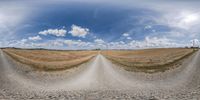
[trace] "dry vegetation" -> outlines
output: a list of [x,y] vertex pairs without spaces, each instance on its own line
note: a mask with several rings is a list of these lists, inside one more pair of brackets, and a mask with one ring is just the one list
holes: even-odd
[[185,58],[192,54],[194,52],[193,49],[174,48],[165,48],[167,49],[161,48],[163,49],[154,49],[136,50],[125,50],[121,51],[117,50],[103,51],[102,54],[112,61],[118,64],[123,65],[124,68],[129,71],[139,71],[151,73],[156,72],[168,70],[168,69],[177,67],[182,63],[180,63],[183,58]]
[[11,57],[17,61],[23,64],[25,64],[30,66],[38,70],[48,71],[52,71],[68,69],[79,65],[88,61],[94,57],[97,53],[97,51],[61,51],[43,50],[31,50],[13,49],[4,49],[3,51]]

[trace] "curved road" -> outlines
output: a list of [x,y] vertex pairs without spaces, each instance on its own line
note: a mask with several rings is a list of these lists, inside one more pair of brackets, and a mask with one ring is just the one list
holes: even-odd
[[21,68],[25,68],[11,60],[7,55],[0,51],[0,99],[38,99],[83,99],[90,100],[99,99],[137,99],[170,99],[168,100],[179,99],[181,100],[186,99],[200,99],[200,61],[200,51],[193,55],[183,62],[182,66],[176,69],[162,73],[150,74],[140,73],[128,72],[122,69],[118,65],[113,64],[100,54],[97,55],[94,59],[87,63],[82,65],[78,68],[72,69],[67,72],[61,72],[49,73],[26,70]]

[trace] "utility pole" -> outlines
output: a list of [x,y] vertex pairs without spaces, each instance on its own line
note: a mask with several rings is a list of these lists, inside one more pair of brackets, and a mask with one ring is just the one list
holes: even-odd
[[196,48],[197,49],[198,49],[199,41],[197,39],[193,39],[195,40],[192,40],[192,46],[194,52]]
[[194,48],[195,44],[195,40],[192,40],[192,46],[194,52],[195,50]]

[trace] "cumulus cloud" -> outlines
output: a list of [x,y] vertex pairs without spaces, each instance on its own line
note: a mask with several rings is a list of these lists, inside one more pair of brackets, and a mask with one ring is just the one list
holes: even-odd
[[106,43],[105,42],[105,41],[101,39],[95,39],[94,42],[100,44]]
[[82,28],[81,26],[73,25],[71,27],[71,31],[68,32],[73,36],[85,38],[86,35],[89,34],[89,29],[87,28]]
[[66,40],[63,42],[69,46],[75,43],[73,42],[75,41],[70,40]]
[[130,35],[128,33],[124,33],[122,34],[124,37],[128,37]]
[[28,40],[26,39],[23,39],[19,40],[14,40],[8,41],[4,44],[7,48],[7,46],[10,47],[23,47],[21,48],[26,47],[30,46],[30,44],[28,44]]
[[143,28],[146,29],[151,29],[153,27],[151,25],[147,25]]
[[49,30],[40,31],[39,34],[44,35],[49,35],[47,34],[52,35],[59,37],[64,37],[66,35],[67,31],[68,30],[62,29],[47,29]]
[[169,46],[173,46],[172,41],[169,39],[165,38],[151,37],[151,38],[147,36],[144,41],[144,42],[143,46],[150,47],[162,47]]
[[95,39],[93,44],[95,48],[106,49],[109,43],[108,43],[101,39]]
[[65,45],[66,44],[69,48],[74,49],[91,49],[95,48],[95,44],[90,42],[87,42],[79,40],[65,40],[63,41]]
[[131,37],[127,37],[128,41],[129,40],[133,39]]
[[57,39],[55,40],[51,40],[43,42],[37,43],[32,43],[34,42],[29,43],[29,47],[30,47],[33,48],[31,47],[38,48],[42,48],[55,49],[60,49],[64,48],[64,45],[63,40]]
[[124,33],[121,35],[127,39],[127,40],[131,40],[133,38],[131,38],[129,33]]
[[34,41],[42,40],[42,38],[38,35],[36,36],[30,37],[27,39]]
[[163,37],[162,38],[156,37],[148,37],[148,36],[143,40],[133,40],[129,42],[120,41],[118,42],[114,42],[106,43],[106,44],[109,50],[110,49],[137,49],[142,48],[140,49],[145,48],[158,48],[173,47],[181,47],[184,45],[182,44],[176,43],[176,42],[170,39]]
[[[18,41],[18,43],[22,43],[23,44],[27,42],[29,40],[25,39],[22,39]],[[13,40],[12,42],[14,42]]]
[[87,43],[80,40],[64,40],[64,43],[69,46],[75,45],[80,46],[82,45],[82,47],[84,43]]
[[[152,48],[157,48],[174,47],[182,47],[187,45],[185,44],[177,43],[174,41],[170,39],[163,37],[147,37],[143,40],[133,40],[128,42],[122,41],[110,42],[106,42],[101,39],[97,39],[93,41],[95,42],[90,42],[79,40],[73,40],[69,39],[69,40],[64,39],[60,39],[52,40],[41,42],[32,42],[27,40],[29,39],[24,39],[17,41],[11,41],[6,45],[9,46],[16,47],[35,48],[42,48],[63,49],[94,49],[98,48],[105,49],[135,49]],[[199,43],[199,40],[195,39],[194,38],[195,43]],[[191,46],[191,44],[192,43],[188,42],[188,46]]]

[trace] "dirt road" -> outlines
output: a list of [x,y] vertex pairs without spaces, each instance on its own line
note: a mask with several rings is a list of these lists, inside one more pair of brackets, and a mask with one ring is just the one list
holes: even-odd
[[118,65],[113,64],[100,54],[96,56],[93,60],[74,69],[68,71],[48,73],[44,72],[40,72],[28,69],[17,64],[1,51],[0,52],[0,99],[39,99],[89,99],[93,100],[96,99],[124,99],[122,98],[131,99],[170,99],[181,99],[179,100],[188,99],[200,99],[200,60],[200,51],[193,55],[183,62],[182,66],[174,70],[169,71],[162,73],[150,74],[140,73],[128,72],[122,69]]

